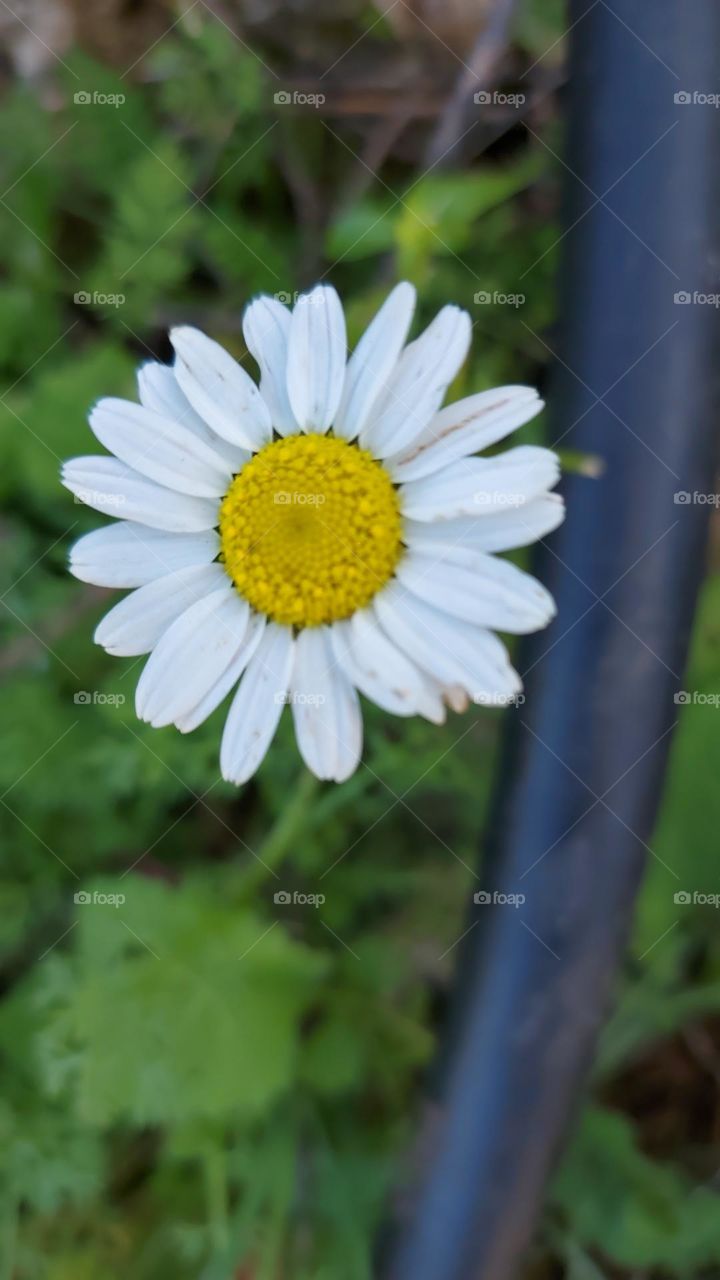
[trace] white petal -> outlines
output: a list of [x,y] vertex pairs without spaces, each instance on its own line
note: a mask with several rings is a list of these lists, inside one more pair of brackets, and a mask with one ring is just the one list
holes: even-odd
[[399,716],[422,715],[436,723],[443,723],[444,713],[441,700],[431,688],[427,676],[387,638],[370,609],[364,609],[354,614],[351,620],[334,624],[331,628],[331,640],[338,662],[349,678],[363,694],[385,710]]
[[414,548],[431,549],[452,546],[460,546],[489,552],[504,551],[528,545],[546,536],[562,523],[565,512],[563,499],[558,493],[546,493],[520,506],[482,515],[428,523],[405,519],[403,538],[407,545]]
[[211,563],[221,549],[218,534],[213,530],[189,534],[178,534],[154,529],[129,521],[119,521],[84,535],[72,547],[70,553],[70,571],[80,580],[100,586],[130,588],[138,587],[183,567]]
[[270,414],[255,384],[234,358],[219,344],[191,326],[171,330],[170,338],[177,355],[174,371],[181,388],[193,407],[210,427],[226,440],[245,449],[258,450],[271,438]]
[[557,456],[549,450],[534,446],[518,446],[495,457],[486,459],[468,458],[460,459],[430,476],[402,485],[400,490],[402,511],[406,517],[425,522],[454,519],[460,516],[489,514],[520,507],[553,486],[559,478],[559,464]]
[[335,434],[350,440],[354,439],[366,425],[374,404],[393,370],[405,342],[412,318],[416,296],[414,286],[403,281],[392,290],[364,333],[348,362],[340,405],[333,424]]
[[245,636],[250,613],[249,605],[226,579],[227,584],[193,604],[182,613],[162,636],[145,666],[136,689],[136,712],[139,717],[157,727],[168,725],[194,708],[206,696],[230,665]]
[[172,367],[155,361],[148,361],[137,370],[137,379],[139,399],[143,406],[165,417],[197,430],[202,437],[210,438],[211,434],[207,425],[195,411],[181,389]]
[[295,648],[295,660],[290,684],[293,716],[299,751],[306,765],[318,778],[340,782],[346,780],[356,769],[362,751],[362,718],[356,691],[344,672],[338,668],[330,639],[330,628],[323,626],[303,629],[297,638]]
[[243,333],[247,346],[260,368],[260,392],[269,409],[273,427],[282,436],[293,434],[299,429],[291,408],[287,390],[287,378],[288,340],[291,323],[291,314],[287,307],[276,299],[268,296],[261,296],[250,303],[245,312],[243,320]]
[[287,389],[294,416],[302,430],[324,432],[332,425],[339,404],[344,382],[346,353],[346,330],[342,306],[335,290],[329,286],[318,286],[309,293],[300,296],[293,311],[288,342]]
[[524,634],[543,628],[556,613],[553,598],[538,581],[509,562],[484,553],[458,547],[447,549],[443,552],[413,551],[404,556],[397,567],[397,576],[400,582],[416,596],[439,609],[479,626],[486,626],[516,634]]
[[391,584],[374,597],[373,607],[383,628],[393,641],[420,666],[444,686],[461,686],[476,702],[495,697],[508,699],[521,690],[522,683],[510,664],[507,651],[501,641],[489,631],[450,617],[406,592],[397,584]]
[[222,738],[220,760],[222,776],[228,781],[241,784],[253,775],[262,761],[273,737],[285,703],[294,653],[294,643],[291,628],[269,623],[243,677],[229,711]]
[[163,417],[140,405],[114,398],[107,398],[97,402],[90,415],[90,426],[97,439],[112,453],[142,475],[178,492],[201,497],[221,497],[228,487],[232,473],[222,457],[187,427]]
[[183,568],[142,586],[120,601],[101,621],[95,631],[94,640],[114,656],[134,656],[150,652],[170,625],[191,605],[227,583],[228,579],[221,565],[212,564]]
[[172,367],[151,360],[139,368],[137,376],[140,401],[145,407],[190,429],[226,461],[233,473],[238,473],[252,454],[248,451],[230,443],[215,433],[195,411],[181,389]]
[[459,714],[465,712],[469,705],[471,700],[465,689],[458,685],[443,686],[438,682],[433,682],[438,691],[439,695],[450,709]]
[[361,444],[381,459],[400,451],[410,444],[436,413],[449,386],[467,355],[471,336],[471,323],[468,313],[454,306],[445,306],[420,336],[406,347],[373,410],[369,423],[361,435]]
[[404,452],[387,460],[386,466],[397,483],[418,479],[437,471],[455,460],[478,452],[491,446],[536,416],[545,405],[533,388],[509,386],[479,393],[456,402],[442,409]]
[[190,710],[175,718],[174,723],[179,730],[184,733],[190,732],[200,725],[213,713],[240,678],[258,646],[266,624],[265,616],[252,613],[248,622],[247,629],[242,641],[230,663],[224,672],[208,690],[203,698]]
[[63,484],[75,495],[78,501],[110,516],[122,517],[156,528],[176,532],[196,532],[210,529],[218,525],[218,499],[208,499],[182,494],[157,484],[143,476],[116,458],[100,456],[88,456],[74,459],[64,464],[61,475]]

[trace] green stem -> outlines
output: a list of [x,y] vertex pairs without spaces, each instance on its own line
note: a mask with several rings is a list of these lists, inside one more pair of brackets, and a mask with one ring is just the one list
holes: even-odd
[[245,886],[253,888],[275,870],[298,841],[307,819],[308,808],[316,797],[321,785],[318,779],[307,770],[303,770],[297,780],[288,800],[260,848],[257,855],[258,859],[250,869],[245,881]]
[[229,1239],[228,1193],[224,1152],[215,1144],[209,1144],[204,1151],[204,1171],[209,1232],[213,1250],[220,1255],[228,1249]]

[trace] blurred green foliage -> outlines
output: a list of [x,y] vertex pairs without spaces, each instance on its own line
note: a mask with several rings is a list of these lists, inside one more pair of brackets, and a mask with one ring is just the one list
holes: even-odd
[[[388,267],[419,284],[424,319],[449,298],[471,308],[475,350],[455,392],[538,377],[547,354],[538,336],[552,320],[555,229],[532,200],[533,189],[552,180],[546,152],[526,139],[462,173],[415,175],[399,166],[356,201],[343,198],[355,161],[311,111],[299,122],[272,108],[272,85],[259,61],[208,15],[169,34],[145,60],[142,86],[78,54],[68,57],[50,107],[22,86],[6,98],[0,124],[3,233],[0,242],[1,485],[5,551],[0,563],[4,688],[0,759],[0,948],[4,995],[0,1007],[1,1280],[279,1280],[368,1280],[373,1239],[419,1112],[424,1071],[436,1043],[435,1007],[450,983],[497,753],[500,714],[476,711],[443,727],[390,719],[368,706],[365,764],[341,789],[314,787],[301,772],[287,721],[257,779],[239,793],[219,780],[217,757],[222,710],[189,738],[139,725],[131,708],[139,662],[111,660],[92,644],[92,630],[111,596],[68,579],[64,568],[68,543],[101,520],[62,492],[56,476],[61,458],[94,450],[85,415],[98,395],[134,395],[134,367],[150,354],[167,357],[166,327],[178,319],[199,323],[245,360],[239,322],[243,305],[256,290],[291,293],[328,269],[346,297],[352,342],[385,292]],[[574,1280],[605,1275],[604,1264],[683,1278],[720,1265],[720,1233],[713,1229],[712,1146],[652,1158],[632,1117],[621,1115],[610,1086],[652,1047],[720,1009],[720,955],[712,907],[676,906],[677,888],[712,892],[719,811],[713,761],[714,709],[697,704],[682,710],[670,784],[639,911],[631,971],[599,1057],[596,1101],[580,1124],[550,1202],[543,1242]],[[718,688],[720,596],[715,582],[706,591],[688,688]],[[288,153],[323,194],[324,218],[309,228],[298,213],[282,156]],[[529,5],[518,39],[539,52],[561,18]],[[292,891],[326,896],[321,907],[275,899]],[[496,292],[526,294],[522,310],[492,303]],[[124,95],[122,105],[75,99],[77,94]]]

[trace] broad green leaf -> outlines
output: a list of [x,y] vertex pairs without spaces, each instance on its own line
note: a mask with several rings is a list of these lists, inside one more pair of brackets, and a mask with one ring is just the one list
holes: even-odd
[[644,1156],[636,1145],[631,1124],[620,1115],[591,1107],[584,1115],[555,1184],[553,1201],[564,1213],[568,1230],[583,1246],[592,1247],[617,1264],[633,1268],[667,1267],[685,1277],[697,1268],[720,1263],[720,1236],[717,1230],[719,1203],[717,1194],[704,1186],[694,1188],[678,1170]]
[[83,891],[88,898],[77,903],[78,947],[71,984],[50,1023],[49,1042],[45,1046],[50,1082],[72,1088],[75,1112],[87,1123],[104,1125],[124,1120],[139,1124],[177,1123],[195,1117],[260,1115],[292,1082],[301,1017],[314,995],[323,966],[321,958],[290,940],[281,927],[248,911],[214,903],[198,888],[175,890],[135,875]]

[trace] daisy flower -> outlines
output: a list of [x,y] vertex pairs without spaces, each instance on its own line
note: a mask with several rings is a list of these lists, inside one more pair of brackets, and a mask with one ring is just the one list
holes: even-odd
[[552,598],[538,581],[494,553],[530,543],[554,529],[563,518],[562,499],[551,491],[560,474],[556,455],[543,447],[521,446],[484,458],[473,456],[533,418],[543,406],[535,390],[517,385],[484,391],[441,409],[441,401],[469,351],[472,324],[466,311],[446,305],[418,338],[406,344],[415,301],[413,286],[402,282],[390,293],[348,360],[343,309],[335,289],[321,285],[300,297],[292,311],[270,296],[254,300],[244,312],[243,337],[260,370],[259,386],[219,344],[190,326],[172,330],[175,364],[145,363],[138,373],[139,404],[113,398],[100,400],[90,415],[91,430],[110,455],[77,458],[64,465],[63,482],[78,499],[119,520],[81,538],[71,551],[71,570],[81,581],[132,591],[101,620],[94,639],[114,656],[150,655],[137,685],[136,714],[155,727],[173,724],[183,733],[198,727],[235,688],[222,736],[220,763],[224,779],[240,784],[254,773],[267,752],[286,701],[291,705],[300,755],[318,778],[344,781],[362,756],[362,719],[358,691],[390,713],[444,722],[447,707],[462,711],[470,702],[505,703],[522,689],[504,645],[492,629],[521,634],[544,627],[555,613]]

